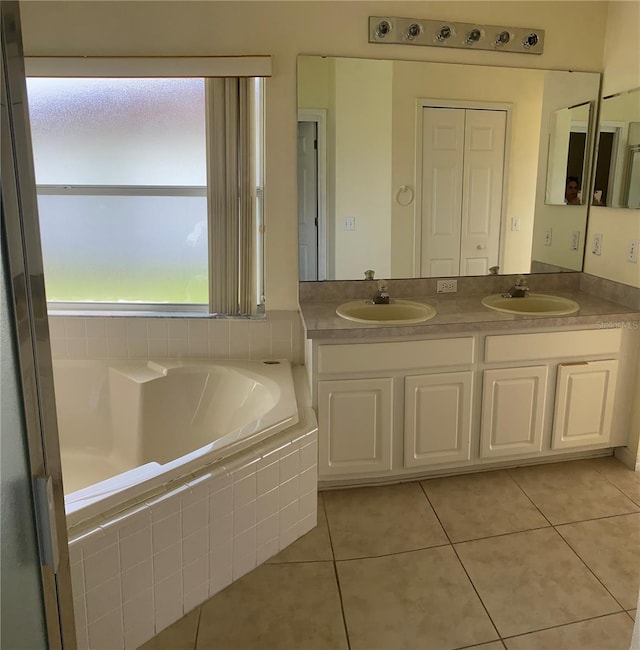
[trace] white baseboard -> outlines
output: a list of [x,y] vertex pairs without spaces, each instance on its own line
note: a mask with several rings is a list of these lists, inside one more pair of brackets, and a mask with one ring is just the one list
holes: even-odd
[[640,458],[635,456],[629,449],[628,447],[617,447],[614,452],[614,456],[631,469],[635,471],[640,471]]

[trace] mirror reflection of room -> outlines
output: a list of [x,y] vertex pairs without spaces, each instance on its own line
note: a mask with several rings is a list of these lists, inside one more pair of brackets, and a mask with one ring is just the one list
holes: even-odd
[[[571,229],[558,234],[537,259],[544,262],[532,266],[532,251],[539,213],[544,221],[564,203],[568,171],[583,182],[590,143],[590,107],[598,98],[599,74],[402,61],[300,56],[298,60],[298,175],[300,280],[362,279],[364,269],[376,269],[376,277],[392,278],[484,275],[497,266],[501,274],[582,269],[587,209],[586,203],[571,210]],[[547,201],[549,131],[552,115],[569,104],[576,107],[571,115],[571,148],[568,129],[563,164],[555,169],[554,183],[560,188],[557,201]],[[501,125],[475,124],[476,118],[493,114]],[[437,140],[456,151],[454,160],[436,146]],[[494,154],[485,152],[490,141]]]
[[582,190],[588,167],[589,142],[588,138],[591,115],[591,102],[575,106],[562,108],[553,111],[550,124],[547,176],[547,187],[545,203],[552,204],[580,205],[583,203]]
[[640,88],[607,97],[602,100],[598,141],[598,153],[596,161],[593,205],[624,208],[640,208]]

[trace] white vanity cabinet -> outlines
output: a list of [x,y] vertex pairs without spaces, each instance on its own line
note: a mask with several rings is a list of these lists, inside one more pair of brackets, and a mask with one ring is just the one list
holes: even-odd
[[364,378],[354,379],[319,381],[318,386],[318,416],[322,423],[322,434],[319,439],[320,474],[328,475],[377,473],[391,470],[393,417],[393,378]]
[[469,461],[471,457],[471,413],[473,374],[471,370],[458,372],[433,373],[406,377],[404,381],[404,468],[431,467],[435,465]]
[[553,426],[552,449],[562,449],[580,447],[585,445],[608,444],[610,439],[618,364],[617,359],[560,364],[558,368]]
[[306,360],[319,427],[319,480],[326,484],[363,483],[440,474],[473,467],[503,467],[521,460],[526,462],[554,458],[611,447],[622,447],[626,444],[638,337],[618,329],[592,329],[574,330],[558,329],[545,331],[477,332],[442,338],[372,340],[307,341]]
[[481,413],[480,457],[485,458],[500,457],[541,452],[543,443],[544,415],[548,376],[547,365],[484,370]]
[[317,344],[308,356],[313,367],[314,401],[317,406],[319,433],[319,478],[384,477],[404,470],[469,460],[471,432],[472,366],[474,359],[475,339],[469,336],[444,339],[337,344]]
[[484,459],[548,453],[553,450],[605,447],[609,445],[618,365],[617,357],[621,343],[621,331],[617,329],[550,332],[487,336],[485,342],[480,437],[480,457]]

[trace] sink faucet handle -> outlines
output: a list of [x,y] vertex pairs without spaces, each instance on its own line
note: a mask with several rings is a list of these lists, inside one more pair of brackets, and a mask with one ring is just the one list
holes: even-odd
[[515,286],[520,287],[526,287],[527,285],[527,280],[525,276],[519,275],[516,279]]
[[378,292],[382,293],[386,293],[388,292],[388,288],[387,281],[382,279],[381,279],[377,281]]
[[374,278],[375,271],[373,270],[366,270],[365,272],[364,270],[365,279],[368,280],[373,280]]

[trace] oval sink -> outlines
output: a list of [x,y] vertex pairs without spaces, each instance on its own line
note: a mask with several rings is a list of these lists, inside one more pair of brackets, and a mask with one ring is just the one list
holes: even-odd
[[481,301],[484,306],[497,311],[515,314],[557,316],[570,314],[576,312],[580,309],[580,305],[573,300],[554,295],[535,293],[528,293],[525,297],[519,298],[504,297],[502,294],[496,294],[485,297]]
[[397,325],[419,323],[427,320],[436,315],[436,310],[428,304],[405,300],[394,300],[389,304],[375,304],[367,300],[357,300],[344,303],[337,308],[336,312],[339,316],[348,320],[379,325]]

